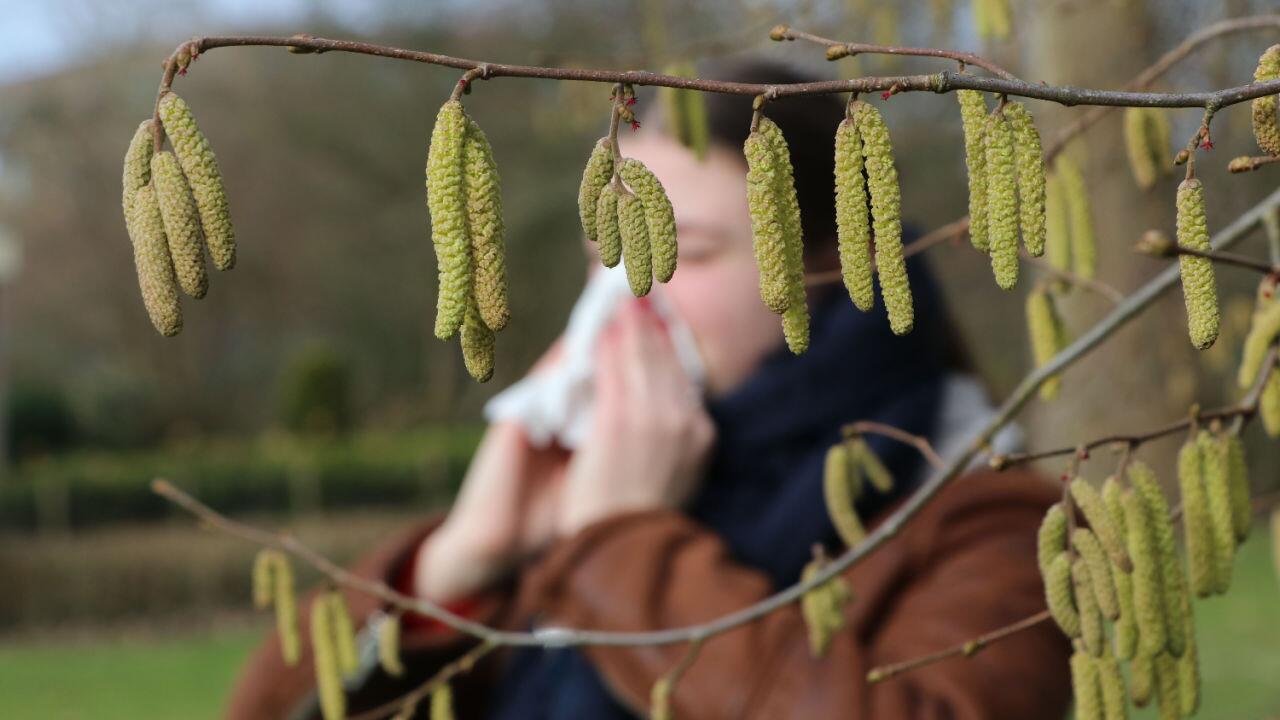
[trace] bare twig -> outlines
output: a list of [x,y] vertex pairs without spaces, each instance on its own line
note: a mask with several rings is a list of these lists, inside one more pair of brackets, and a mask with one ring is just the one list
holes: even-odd
[[1220,251],[1203,251],[1188,247],[1174,244],[1168,248],[1167,254],[1172,256],[1185,255],[1205,258],[1219,264],[1230,265],[1244,268],[1271,275],[1280,274],[1280,266],[1279,266],[1244,255]]
[[893,426],[878,422],[865,420],[851,423],[844,426],[842,430],[845,437],[853,437],[864,434],[875,434],[884,436],[915,447],[921,454],[936,470],[945,466],[945,462],[937,453],[927,438],[914,434]]
[[452,678],[470,671],[477,662],[498,646],[487,642],[481,642],[456,660],[443,667],[427,681],[407,694],[367,711],[351,716],[346,720],[381,720],[407,707],[415,707],[440,686],[449,682]]
[[879,682],[909,671],[958,655],[970,657],[976,654],[992,643],[1033,627],[1051,618],[1051,613],[1047,609],[1003,627],[971,639],[952,647],[940,651],[897,663],[874,667],[867,675],[867,682]]
[[1262,155],[1260,156],[1244,156],[1235,158],[1228,163],[1228,171],[1234,174],[1249,172],[1256,170],[1260,167],[1273,163],[1280,162],[1280,156]]
[[876,54],[929,57],[952,60],[984,69],[996,76],[1008,80],[1019,80],[1016,76],[990,60],[972,53],[927,48],[901,47],[861,43],[846,43],[830,39],[783,25],[774,28],[769,35],[773,40],[791,40],[802,39],[826,46],[827,60],[832,61],[861,54]]

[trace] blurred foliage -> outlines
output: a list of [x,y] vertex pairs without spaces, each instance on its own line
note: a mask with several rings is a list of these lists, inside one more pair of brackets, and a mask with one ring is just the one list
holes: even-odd
[[43,383],[25,382],[10,388],[7,405],[7,441],[11,460],[17,461],[58,452],[70,447],[76,437],[75,420],[69,403],[64,392],[56,386]]
[[282,382],[282,395],[280,403],[280,420],[285,427],[299,433],[318,435],[333,435],[343,433],[350,429],[353,420],[350,402],[350,368],[338,354],[329,348],[311,348],[295,356],[287,369]]
[[149,491],[151,478],[165,477],[223,512],[236,513],[412,505],[429,508],[445,502],[457,488],[480,438],[480,425],[452,424],[397,433],[365,432],[323,441],[269,433],[254,441],[201,441],[154,450],[114,451],[85,450],[28,462],[19,468],[17,477],[0,485],[0,529],[11,533],[42,528],[60,530],[115,523],[183,517],[184,513]]

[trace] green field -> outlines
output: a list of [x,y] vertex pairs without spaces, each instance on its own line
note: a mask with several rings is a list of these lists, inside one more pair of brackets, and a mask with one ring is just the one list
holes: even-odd
[[[262,631],[239,623],[227,629],[209,629],[183,634],[163,635],[155,631],[129,637],[42,640],[27,638],[0,642],[0,718],[55,720],[215,719],[221,715],[225,694],[241,661]],[[1243,549],[1236,570],[1235,583],[1229,595],[1196,603],[1204,689],[1199,717],[1208,720],[1237,720],[1280,716],[1280,588],[1272,564],[1264,528],[1259,528]],[[271,621],[262,617],[256,627],[266,629]],[[1150,708],[1138,717],[1156,717]]]

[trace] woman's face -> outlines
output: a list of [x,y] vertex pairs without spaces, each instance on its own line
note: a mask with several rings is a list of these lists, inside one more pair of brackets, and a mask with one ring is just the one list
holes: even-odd
[[701,162],[689,150],[660,132],[643,132],[632,135],[628,132],[619,136],[621,154],[642,161],[661,181],[674,208],[679,251],[676,275],[657,292],[664,292],[693,332],[706,366],[708,391],[713,395],[723,394],[747,378],[766,354],[782,344],[781,320],[762,303],[758,292],[759,274],[754,258],[745,179],[746,165],[740,154],[713,144]]

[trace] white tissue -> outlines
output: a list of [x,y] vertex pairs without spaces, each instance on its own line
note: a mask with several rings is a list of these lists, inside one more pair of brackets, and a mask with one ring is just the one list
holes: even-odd
[[[543,448],[553,441],[568,449],[578,448],[588,435],[593,404],[596,345],[602,332],[625,300],[633,299],[623,266],[598,269],[589,280],[571,312],[563,338],[563,351],[559,361],[555,366],[528,376],[494,396],[483,409],[488,422],[514,421],[522,425],[531,444]],[[655,311],[663,318],[678,359],[700,392],[705,379],[704,366],[692,334],[663,293],[664,288],[656,283],[649,297]]]

